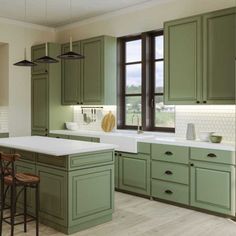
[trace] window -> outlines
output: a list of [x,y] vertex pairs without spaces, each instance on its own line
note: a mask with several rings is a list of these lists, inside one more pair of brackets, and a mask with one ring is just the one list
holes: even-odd
[[166,106],[163,104],[164,86],[164,80],[163,71],[164,67],[163,32],[152,32],[130,37],[125,37],[118,39],[119,56],[119,67],[118,100],[118,128],[127,129],[137,129],[137,117],[139,117],[140,123],[144,130],[152,130],[174,132],[174,106]]

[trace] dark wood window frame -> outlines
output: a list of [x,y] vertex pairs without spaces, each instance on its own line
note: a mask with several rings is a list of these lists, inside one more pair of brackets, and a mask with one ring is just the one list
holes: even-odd
[[[158,36],[163,35],[163,30],[147,32],[141,34],[129,36],[118,38],[118,46],[117,50],[118,60],[118,81],[117,87],[118,103],[117,112],[118,116],[117,123],[117,129],[137,129],[137,126],[126,125],[125,122],[126,109],[125,104],[125,98],[128,96],[141,96],[142,112],[142,129],[146,131],[174,132],[175,132],[175,128],[165,127],[155,127],[155,95],[163,95],[163,93],[155,93],[155,61],[164,61],[164,59],[155,59],[155,37]],[[126,65],[141,63],[137,62],[125,63],[126,56],[125,47],[126,42],[132,41],[142,39],[142,56],[141,60],[142,76],[142,89],[141,94],[125,94],[126,86],[125,69]]]

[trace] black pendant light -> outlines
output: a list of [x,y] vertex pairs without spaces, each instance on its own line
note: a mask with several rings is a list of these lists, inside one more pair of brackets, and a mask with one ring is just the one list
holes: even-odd
[[[70,35],[70,45],[69,52],[64,53],[58,56],[57,57],[64,60],[74,60],[83,59],[84,57],[84,56],[78,53],[74,52],[73,51],[72,38]],[[70,22],[72,18],[72,0],[70,0]]]
[[[33,62],[40,63],[45,63],[47,64],[56,63],[60,62],[58,60],[53,58],[49,56],[48,55],[48,44],[46,41],[45,46],[45,56],[38,58]],[[45,0],[45,14],[46,24],[47,22],[47,0]]]
[[[26,46],[24,49],[24,60],[22,60],[13,64],[15,66],[29,67],[36,66],[37,64],[26,59]],[[26,0],[25,1],[25,12],[24,19],[26,22]],[[24,36],[25,38],[25,34],[26,34],[24,29]]]

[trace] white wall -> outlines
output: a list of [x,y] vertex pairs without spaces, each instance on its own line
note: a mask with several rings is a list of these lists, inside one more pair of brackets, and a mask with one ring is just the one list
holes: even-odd
[[0,47],[0,106],[8,106],[9,98],[9,49],[8,44],[1,44]]
[[0,20],[0,42],[9,44],[9,110],[8,108],[9,114],[8,113],[9,121],[9,131],[11,136],[17,136],[30,135],[31,127],[31,97],[30,68],[21,67],[13,66],[13,63],[23,59],[24,53],[24,48],[27,44],[27,50],[28,58],[30,58],[30,50],[31,46],[35,44],[44,42],[45,40],[50,41],[54,41],[55,37],[54,31],[48,29],[43,27],[38,27],[37,30],[35,26],[29,25],[25,25],[11,21],[5,21]]
[[95,18],[78,23],[72,24],[69,30],[64,27],[58,29],[57,38],[57,42],[67,42],[69,39],[69,34],[71,33],[74,40],[78,40],[100,35],[108,35],[117,37],[127,35],[163,28],[163,22],[174,19],[199,14],[205,12],[212,11],[224,8],[235,6],[235,0],[161,0],[157,1],[153,1],[143,6],[142,8],[138,7],[134,10],[130,9],[122,10],[118,12],[109,14],[105,16]]

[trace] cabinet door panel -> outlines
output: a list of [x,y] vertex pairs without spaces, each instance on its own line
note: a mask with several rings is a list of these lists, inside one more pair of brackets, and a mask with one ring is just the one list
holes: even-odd
[[37,173],[40,177],[40,213],[43,219],[47,219],[53,222],[66,226],[67,222],[67,173],[63,171],[56,170],[52,168],[48,168],[41,166],[37,165]]
[[[81,61],[79,60],[62,60],[62,104],[67,105],[72,105],[77,104],[81,102],[80,86],[81,66]],[[81,43],[77,42],[73,45],[73,51],[79,53],[80,53],[80,44]],[[66,44],[62,46],[62,53],[65,53],[69,51],[69,44]]]
[[148,155],[144,158],[140,158],[136,157],[132,158],[128,156],[125,156],[125,154],[121,154],[123,155],[119,157],[119,188],[125,190],[137,193],[148,195],[150,195],[150,160]]
[[[31,51],[31,55],[32,61],[33,61],[41,57],[45,56],[45,44],[41,44],[39,45],[33,46]],[[44,63],[40,63],[35,66],[33,66],[31,70],[32,70],[32,74],[38,74],[47,73],[48,71],[48,65]]]
[[32,77],[32,93],[31,91],[32,97],[31,96],[32,101],[32,130],[35,131],[47,131],[48,129],[49,112],[48,89],[48,78],[47,74],[40,74],[42,75],[37,75]]
[[196,101],[201,101],[201,80],[202,76],[201,59],[202,54],[201,35],[201,17],[194,17],[185,19],[169,22],[165,24],[164,32],[165,36],[165,104],[196,104]]
[[96,39],[92,39],[81,41],[82,54],[86,57],[81,61],[82,65],[82,70],[81,68],[82,76],[82,82],[81,86],[82,100],[83,104],[90,104],[94,105],[99,104],[103,104],[104,90],[104,54],[103,49],[104,43],[102,38],[94,38]]
[[229,104],[235,102],[235,66],[234,62],[235,56],[235,37],[236,17],[235,9],[226,10],[207,14],[203,16],[204,44],[204,85],[203,89],[204,93],[204,99],[207,103],[212,104]]
[[235,172],[235,167],[231,166],[222,166],[211,164],[203,164],[195,163],[193,168],[191,166],[191,205],[197,207],[213,211],[230,215],[235,215],[235,188],[234,184]]

